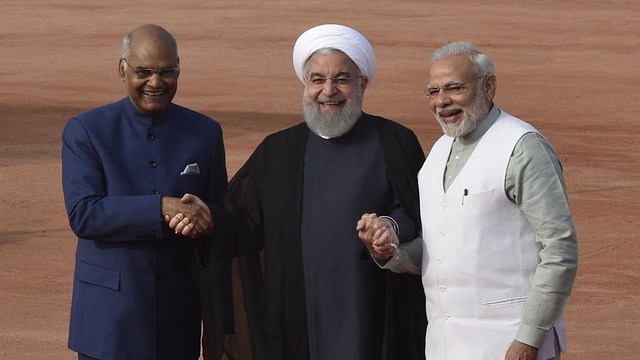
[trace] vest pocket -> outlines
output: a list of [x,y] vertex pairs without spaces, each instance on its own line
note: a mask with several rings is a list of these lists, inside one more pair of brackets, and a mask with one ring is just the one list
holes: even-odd
[[484,190],[479,192],[471,193],[466,193],[463,197],[462,205],[469,204],[481,201],[493,197],[494,191],[494,189],[487,189],[489,190]]
[[503,299],[484,302],[482,303],[482,307],[491,307],[508,306],[510,305],[523,303],[527,298],[527,296],[522,296],[518,297],[515,297]]

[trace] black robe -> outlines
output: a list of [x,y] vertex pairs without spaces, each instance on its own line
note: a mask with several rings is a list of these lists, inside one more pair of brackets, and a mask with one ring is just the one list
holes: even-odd
[[[231,181],[225,208],[233,213],[237,221],[239,264],[244,302],[251,340],[253,359],[307,359],[308,355],[305,291],[300,233],[303,163],[309,130],[305,122],[268,136],[259,146]],[[423,359],[426,322],[424,295],[420,276],[393,273],[386,270],[386,321],[384,349],[385,359]],[[405,127],[383,118],[364,114],[375,122],[382,148],[388,179],[405,212],[419,228],[420,223],[417,174],[424,161],[424,153],[414,133]],[[268,317],[270,324],[268,328],[263,325]],[[368,256],[363,244],[363,256]]]

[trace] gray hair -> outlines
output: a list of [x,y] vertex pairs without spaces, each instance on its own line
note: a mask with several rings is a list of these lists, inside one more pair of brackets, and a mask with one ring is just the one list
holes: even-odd
[[[122,44],[123,44],[121,57],[128,60],[130,53],[130,45],[132,41],[135,30],[126,35],[123,39]],[[177,41],[173,35],[162,28],[156,25],[148,25],[147,27],[155,28],[160,29],[165,32],[168,36],[175,50],[176,56],[178,56],[178,52]],[[128,64],[124,63],[125,69]]]
[[[312,56],[317,54],[318,55],[342,54],[348,57],[355,63],[349,56],[344,52],[342,50],[330,47],[325,47],[317,50],[312,53],[307,59],[304,65],[304,69],[305,73],[308,67],[308,63]],[[355,75],[359,76],[363,75],[360,69],[356,63],[357,74]]]
[[438,61],[451,56],[462,55],[468,55],[473,64],[472,70],[476,76],[483,77],[490,75],[495,74],[494,65],[487,55],[480,51],[476,46],[469,42],[459,41],[447,44],[436,50],[433,54],[430,61],[431,65]]

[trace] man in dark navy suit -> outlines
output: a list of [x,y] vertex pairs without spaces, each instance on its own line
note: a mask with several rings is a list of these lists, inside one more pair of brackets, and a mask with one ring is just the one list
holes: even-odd
[[[69,348],[79,353],[79,359],[199,359],[201,324],[198,258],[220,260],[211,213],[216,211],[215,207],[207,208],[194,203],[182,204],[179,199],[184,193],[196,194],[211,204],[220,205],[228,182],[221,126],[209,117],[172,103],[176,91],[180,70],[176,39],[168,32],[157,25],[145,25],[134,30],[124,38],[119,73],[129,95],[124,99],[89,111],[71,119],[63,131],[62,157],[64,195],[70,227],[78,238],[70,324]],[[184,214],[203,236],[197,240],[175,234],[163,220],[163,216],[171,217],[179,213]],[[220,281],[219,294],[230,294],[227,281]],[[228,274],[226,265],[217,264],[222,279]],[[211,326],[221,328],[227,326],[222,318]],[[220,300],[215,306],[226,307],[230,303]]]

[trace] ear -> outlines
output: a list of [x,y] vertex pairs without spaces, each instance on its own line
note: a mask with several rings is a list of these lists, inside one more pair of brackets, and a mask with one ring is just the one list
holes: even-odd
[[119,76],[121,79],[121,81],[124,81],[125,79],[125,65],[123,59],[120,59],[118,67]]
[[493,101],[494,98],[496,93],[497,81],[495,74],[491,74],[486,77],[483,82],[483,90],[485,94],[485,98],[489,101]]
[[367,84],[369,80],[367,76],[362,75],[361,78],[361,91],[364,92],[366,88]]

